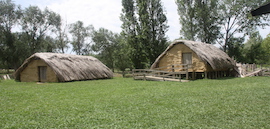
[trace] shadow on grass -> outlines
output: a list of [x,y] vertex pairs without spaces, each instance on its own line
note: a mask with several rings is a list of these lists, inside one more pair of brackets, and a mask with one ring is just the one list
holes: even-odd
[[225,77],[221,78],[213,79],[214,80],[224,80],[235,79],[239,77]]

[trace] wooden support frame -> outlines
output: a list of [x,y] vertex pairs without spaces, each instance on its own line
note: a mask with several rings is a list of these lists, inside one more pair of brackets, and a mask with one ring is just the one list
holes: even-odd
[[[229,71],[207,71],[201,72],[189,71],[191,67],[189,66],[191,65],[183,64],[177,65],[171,65],[164,67],[156,69],[133,69],[132,71],[133,79],[135,79],[135,80],[140,78],[142,80],[147,80],[148,78],[155,77],[159,78],[158,77],[162,78],[161,81],[165,81],[169,79],[172,79],[180,81],[184,78],[186,78],[186,80],[190,80],[190,79],[194,80],[198,77],[202,79],[202,78],[209,79],[216,79],[224,77],[226,77],[229,75]],[[164,70],[164,68],[170,68],[165,71]],[[181,66],[182,67],[177,67],[177,66]],[[159,70],[162,69],[163,69],[163,70]]]

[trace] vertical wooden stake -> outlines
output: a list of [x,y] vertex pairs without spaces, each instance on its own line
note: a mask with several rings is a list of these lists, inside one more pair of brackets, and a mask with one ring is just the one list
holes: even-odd
[[208,76],[206,70],[204,73],[204,79],[208,79]]
[[146,77],[144,73],[143,75],[144,77],[144,81],[146,81]]
[[189,75],[188,70],[188,66],[186,64],[186,80],[189,80],[188,73]]

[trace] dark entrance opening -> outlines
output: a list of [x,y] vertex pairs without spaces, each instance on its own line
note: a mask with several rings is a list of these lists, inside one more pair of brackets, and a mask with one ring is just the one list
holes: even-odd
[[45,66],[40,66],[38,67],[39,71],[39,82],[46,82],[47,80],[46,75],[47,77],[47,67]]

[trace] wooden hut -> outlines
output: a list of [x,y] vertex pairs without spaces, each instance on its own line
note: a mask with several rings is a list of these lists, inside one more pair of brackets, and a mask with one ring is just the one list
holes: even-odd
[[216,47],[210,44],[185,40],[177,40],[175,41],[169,45],[165,51],[159,56],[153,64],[152,63],[151,69],[156,69],[164,71],[181,72],[179,71],[183,70],[184,65],[182,64],[187,64],[188,66],[189,77],[187,78],[206,78],[204,77],[211,78],[216,78],[226,76],[230,75],[229,74],[229,70],[233,69],[235,65],[234,61],[224,52]]
[[24,61],[24,63],[16,70],[15,75],[15,79],[19,81],[26,82],[64,82],[73,81],[86,80],[101,79],[112,78],[113,74],[111,70],[96,58],[89,56],[83,56],[66,54],[52,53],[35,53]]

